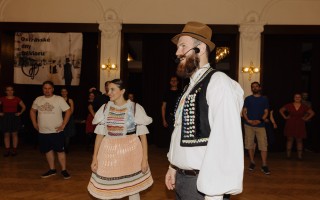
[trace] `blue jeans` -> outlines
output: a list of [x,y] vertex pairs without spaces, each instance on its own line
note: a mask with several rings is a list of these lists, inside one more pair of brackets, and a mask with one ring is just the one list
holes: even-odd
[[[197,190],[196,182],[197,182],[198,175],[193,176],[189,175],[185,175],[178,172],[177,171],[176,176],[175,190],[176,196],[176,200],[204,200],[205,195]],[[224,196],[223,200],[228,200],[230,199],[230,195],[224,195]]]

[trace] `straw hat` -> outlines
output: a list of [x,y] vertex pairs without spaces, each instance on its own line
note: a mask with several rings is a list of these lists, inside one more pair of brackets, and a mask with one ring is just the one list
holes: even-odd
[[209,27],[205,24],[198,22],[188,22],[183,29],[181,33],[173,37],[171,40],[174,44],[177,44],[180,37],[183,36],[189,36],[198,40],[208,45],[211,51],[215,48],[215,44],[211,41],[212,31],[210,27]]

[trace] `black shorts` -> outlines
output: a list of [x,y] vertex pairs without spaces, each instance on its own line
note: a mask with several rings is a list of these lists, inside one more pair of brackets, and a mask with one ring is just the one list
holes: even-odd
[[40,151],[42,153],[46,153],[52,150],[56,152],[64,152],[64,141],[65,139],[64,132],[59,132],[61,133],[55,133],[45,134],[39,133],[38,135]]

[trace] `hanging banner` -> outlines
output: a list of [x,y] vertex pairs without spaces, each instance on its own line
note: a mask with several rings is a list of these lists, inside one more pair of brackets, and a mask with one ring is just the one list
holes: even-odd
[[80,81],[83,37],[81,33],[26,33],[18,32],[15,33],[14,56],[14,83],[19,84],[41,84],[45,81],[50,80],[56,85],[79,85]]

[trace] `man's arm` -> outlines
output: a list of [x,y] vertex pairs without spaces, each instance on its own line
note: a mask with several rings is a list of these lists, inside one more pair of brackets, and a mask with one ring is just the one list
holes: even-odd
[[243,144],[240,113],[243,106],[243,91],[238,83],[234,82],[224,74],[220,72],[216,72],[211,78],[210,82],[207,88],[207,92],[206,96],[209,107],[209,121],[211,130],[209,139],[197,182],[197,187],[199,191],[214,199],[222,199],[224,194],[237,194],[242,192],[243,173],[244,167]]
[[242,111],[242,115],[246,122],[251,125],[258,125],[256,124],[261,123],[260,121],[256,120],[250,120],[247,115],[247,111],[248,111],[246,107],[243,107]]
[[71,114],[71,110],[69,107],[69,109],[65,111],[65,113],[62,124],[60,124],[62,125],[58,127],[57,126],[56,131],[59,132],[63,131],[65,127],[69,120]]
[[252,120],[249,119],[247,115],[247,108],[245,107],[243,107],[242,111],[242,115],[246,122],[251,123]]
[[277,124],[275,120],[273,115],[274,111],[272,109],[270,112],[270,120],[273,126],[273,128],[277,128]]
[[162,108],[161,106],[162,115],[162,119],[163,125],[164,127],[168,127],[168,123],[167,123],[165,115],[166,115],[166,102],[162,102]]
[[39,129],[36,116],[37,110],[36,110],[32,108],[30,110],[30,118],[32,122],[34,128],[38,131],[39,131]]

